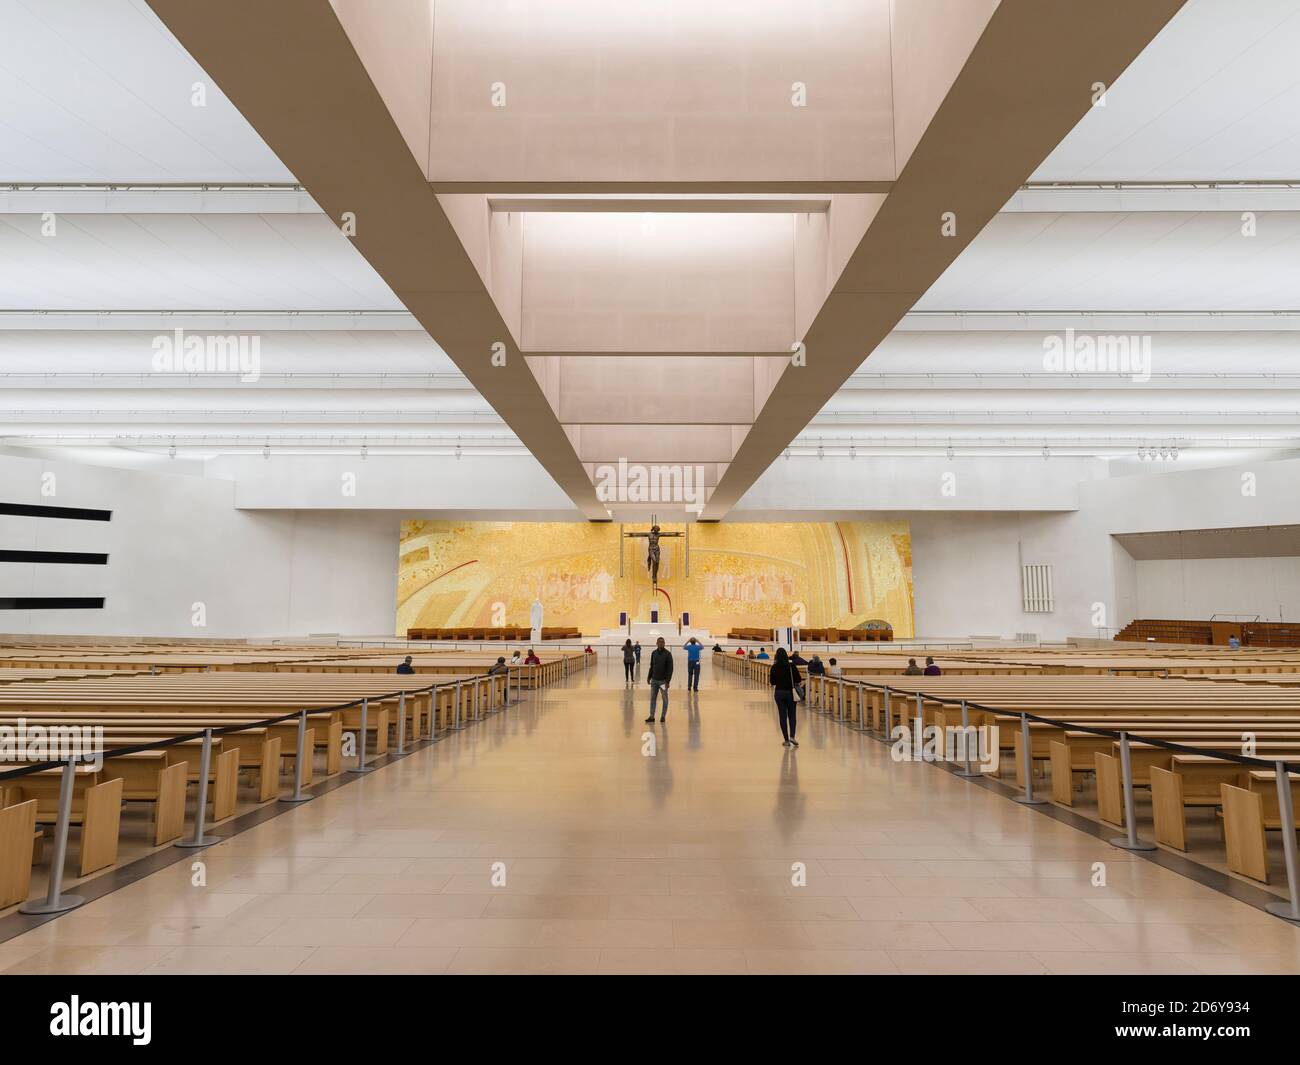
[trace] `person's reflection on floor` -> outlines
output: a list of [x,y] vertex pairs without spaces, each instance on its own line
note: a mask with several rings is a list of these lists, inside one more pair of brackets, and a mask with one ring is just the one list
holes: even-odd
[[[648,774],[648,791],[651,802],[656,809],[662,809],[673,788],[673,773],[669,758],[669,729],[662,726],[654,730],[647,727],[642,735],[642,751]],[[653,736],[654,754],[646,754],[650,741],[649,736]]]
[[688,748],[695,749],[701,747],[701,730],[700,701],[698,690],[692,690],[687,693]]
[[628,687],[622,693],[622,716],[624,735],[629,738],[632,736],[635,723],[635,703],[637,691],[634,687]]
[[777,827],[784,838],[791,838],[805,819],[806,796],[801,792],[798,779],[798,754],[796,748],[784,748],[782,756],[774,817]]

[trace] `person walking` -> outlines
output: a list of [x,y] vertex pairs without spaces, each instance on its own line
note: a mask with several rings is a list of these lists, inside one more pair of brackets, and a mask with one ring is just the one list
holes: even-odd
[[625,673],[625,686],[630,687],[634,684],[634,675],[636,658],[631,639],[626,639],[622,649],[622,657]]
[[783,746],[797,748],[799,744],[795,738],[797,719],[797,692],[802,691],[802,678],[797,667],[790,660],[784,647],[779,647],[769,673],[769,682],[774,691],[780,726],[783,737]]
[[699,683],[701,672],[701,658],[703,646],[692,636],[685,646],[688,670],[687,679],[687,691],[699,691]]
[[640,665],[642,656],[642,649],[638,639],[634,645],[635,662],[638,667]]
[[656,647],[650,656],[647,678],[651,690],[650,715],[644,722],[653,723],[657,700],[662,693],[663,700],[660,718],[661,723],[665,720],[668,707],[668,691],[673,672],[673,657],[666,647],[663,636],[656,640]]

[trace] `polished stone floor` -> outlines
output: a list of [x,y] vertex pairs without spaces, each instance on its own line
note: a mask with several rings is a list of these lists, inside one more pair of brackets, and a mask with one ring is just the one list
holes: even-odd
[[519,706],[1,945],[0,971],[11,973],[702,973],[1300,973],[1300,932],[1274,918],[931,766],[892,762],[887,747],[805,711],[798,752],[783,749],[769,693],[706,669],[698,697],[675,688],[667,724],[646,727],[647,688],[624,691],[620,668],[609,662],[564,685],[531,695]]

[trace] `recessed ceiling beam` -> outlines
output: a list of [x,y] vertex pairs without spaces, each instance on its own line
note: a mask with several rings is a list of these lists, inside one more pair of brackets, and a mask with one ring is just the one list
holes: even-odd
[[330,3],[319,0],[229,0],[221,5],[195,4],[187,0],[149,0],[151,8],[331,218],[401,301],[505,421],[585,517],[605,517],[605,509],[544,392],[399,127]]
[[1111,85],[1183,5],[1183,0],[1091,0],[1001,0],[803,339],[807,353],[802,365],[788,365],[706,506],[703,517],[723,518],[772,462],[998,212],[1091,107],[1095,84]]

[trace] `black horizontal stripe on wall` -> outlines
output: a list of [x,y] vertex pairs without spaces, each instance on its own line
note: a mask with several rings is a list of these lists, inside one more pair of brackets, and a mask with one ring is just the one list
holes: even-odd
[[104,597],[26,597],[8,598],[0,597],[0,610],[37,610],[60,609],[103,609],[105,602]]
[[96,521],[111,521],[112,511],[86,508],[51,506],[0,502],[0,515]]
[[108,555],[104,553],[59,551],[18,550],[0,549],[0,562],[99,565],[105,565],[108,561]]

